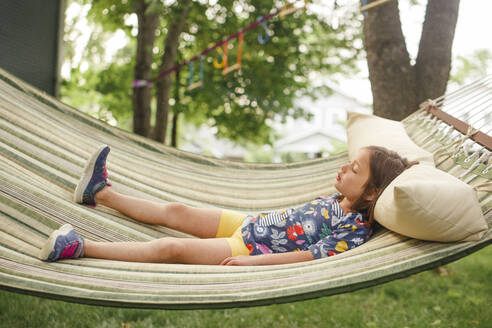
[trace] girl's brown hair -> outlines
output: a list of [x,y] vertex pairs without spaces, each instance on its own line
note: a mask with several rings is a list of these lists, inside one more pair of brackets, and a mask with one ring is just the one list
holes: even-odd
[[[372,224],[374,219],[374,210],[376,202],[387,186],[400,174],[409,167],[419,163],[418,161],[409,161],[395,152],[383,147],[377,146],[368,146],[363,148],[370,151],[370,174],[369,179],[360,198],[352,205],[352,210],[359,212],[368,212],[369,220],[369,224]],[[369,195],[375,191],[375,197],[371,200],[366,200],[365,196]]]

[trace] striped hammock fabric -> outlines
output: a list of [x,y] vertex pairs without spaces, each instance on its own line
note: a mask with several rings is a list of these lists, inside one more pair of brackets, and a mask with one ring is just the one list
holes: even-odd
[[[100,122],[44,94],[0,69],[0,288],[45,297],[89,304],[128,307],[175,309],[220,308],[261,305],[295,301],[348,292],[403,277],[453,261],[490,244],[492,237],[491,229],[480,242],[438,243],[410,239],[383,229],[365,244],[353,250],[325,259],[294,264],[248,267],[130,263],[86,258],[49,263],[38,260],[37,254],[47,236],[64,223],[70,223],[86,238],[98,241],[146,241],[165,236],[191,237],[169,229],[138,223],[102,205],[94,209],[76,204],[70,199],[87,158],[102,143],[108,144],[112,150],[108,166],[113,187],[124,193],[153,200],[182,202],[195,206],[217,206],[247,213],[289,208],[336,191],[332,185],[340,165],[349,159],[346,153],[331,157],[290,164],[247,164],[200,156],[176,150]],[[433,153],[452,141],[458,132],[452,129],[446,130],[443,123],[420,110],[403,121],[413,141]],[[490,182],[492,174],[487,161],[478,162],[462,151],[441,158],[437,166],[472,185]],[[489,84],[481,82],[438,100],[438,105],[460,109],[486,105],[490,114],[492,90]],[[490,192],[481,191],[479,197],[487,221],[492,227],[492,197]],[[471,140],[467,140],[467,150],[489,151]]]

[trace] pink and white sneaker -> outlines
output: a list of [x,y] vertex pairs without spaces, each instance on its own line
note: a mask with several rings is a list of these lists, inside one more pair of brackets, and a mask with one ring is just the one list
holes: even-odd
[[62,259],[77,258],[82,257],[84,253],[84,240],[73,228],[70,224],[65,224],[59,229],[54,231],[50,236],[42,248],[40,252],[39,258],[44,261],[51,262],[57,261]]

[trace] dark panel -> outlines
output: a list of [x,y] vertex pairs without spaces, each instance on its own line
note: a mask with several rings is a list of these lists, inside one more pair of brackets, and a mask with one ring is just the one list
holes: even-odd
[[57,85],[59,72],[58,65],[59,39],[59,27],[64,28],[59,15],[63,0],[0,0],[0,67],[31,84],[53,95],[57,94]]

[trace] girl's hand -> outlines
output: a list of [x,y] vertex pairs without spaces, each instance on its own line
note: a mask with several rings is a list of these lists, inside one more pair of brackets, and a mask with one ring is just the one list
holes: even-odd
[[256,265],[267,265],[280,264],[293,263],[305,261],[314,260],[313,254],[309,251],[300,251],[296,252],[292,252],[275,254],[268,254],[249,256],[241,255],[227,258],[221,262],[221,265],[249,266]]
[[248,266],[255,265],[257,264],[253,256],[237,255],[239,256],[229,257],[223,260],[220,265],[239,266]]

